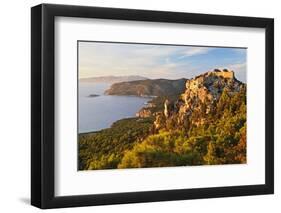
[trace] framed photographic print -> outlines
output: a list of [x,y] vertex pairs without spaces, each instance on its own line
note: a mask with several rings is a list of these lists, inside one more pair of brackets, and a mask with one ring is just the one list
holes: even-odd
[[31,17],[32,61],[31,65],[32,111],[31,204],[41,208],[52,208],[97,205],[145,202],[267,194],[273,194],[274,187],[274,20],[269,18],[259,18],[170,12],[43,4],[31,8]]

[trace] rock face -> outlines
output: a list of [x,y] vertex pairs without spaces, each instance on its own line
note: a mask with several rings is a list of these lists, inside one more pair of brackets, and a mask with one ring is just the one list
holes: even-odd
[[152,116],[152,113],[150,108],[148,107],[143,107],[140,111],[136,113],[136,116],[139,117],[144,118]]
[[[224,91],[229,95],[233,95],[241,90],[241,89],[246,87],[246,85],[236,79],[233,71],[225,70],[227,69],[221,70],[216,69],[216,70],[207,72],[192,79],[186,81],[184,93],[181,94],[179,99],[173,103],[171,103],[168,101],[165,102],[163,114],[166,120],[173,120],[179,124],[184,125],[187,120],[192,116],[192,124],[198,125],[204,123],[204,120],[207,114],[211,112],[213,107],[215,107],[217,103]],[[155,126],[162,126],[156,120],[163,121],[158,117],[162,115],[158,115],[155,122]]]
[[174,105],[172,101],[171,103],[171,100],[166,99],[166,101],[164,103],[164,115],[167,119],[169,117],[174,110]]

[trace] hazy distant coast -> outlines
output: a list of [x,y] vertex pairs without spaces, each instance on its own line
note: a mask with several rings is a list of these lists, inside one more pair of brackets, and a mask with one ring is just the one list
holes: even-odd
[[112,83],[110,84],[121,82],[127,82],[141,80],[146,80],[147,78],[141,76],[135,75],[130,75],[128,76],[105,76],[97,77],[81,78],[79,79],[79,83]]

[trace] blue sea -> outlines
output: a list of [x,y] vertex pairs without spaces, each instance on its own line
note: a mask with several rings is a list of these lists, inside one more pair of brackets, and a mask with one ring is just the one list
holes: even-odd
[[[79,133],[83,133],[87,132],[96,131],[103,129],[108,128],[116,121],[124,118],[135,117],[136,112],[138,112],[151,98],[146,98],[130,96],[118,96],[104,95],[104,91],[109,88],[111,84],[107,83],[79,83],[79,115],[78,119],[79,121]],[[92,94],[100,95],[96,97],[88,97]]]

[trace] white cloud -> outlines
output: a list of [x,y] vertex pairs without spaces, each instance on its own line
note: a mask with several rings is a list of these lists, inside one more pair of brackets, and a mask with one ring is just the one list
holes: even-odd
[[173,46],[165,46],[143,45],[138,45],[138,49],[135,45],[118,44],[94,43],[81,43],[80,47],[79,56],[79,66],[80,68],[79,73],[80,77],[85,77],[105,75],[124,75],[141,74],[145,76],[153,76],[157,77],[158,71],[159,70],[175,69],[178,65],[170,61],[169,57],[179,51],[180,48]]
[[231,69],[238,72],[241,71],[239,72],[247,70],[246,69],[246,63],[245,62],[243,63],[232,64],[228,66],[229,68],[230,69]]
[[192,56],[197,55],[205,54],[212,50],[212,48],[202,47],[189,47],[184,51],[182,52],[182,56],[179,57],[179,59],[182,59],[183,58]]

